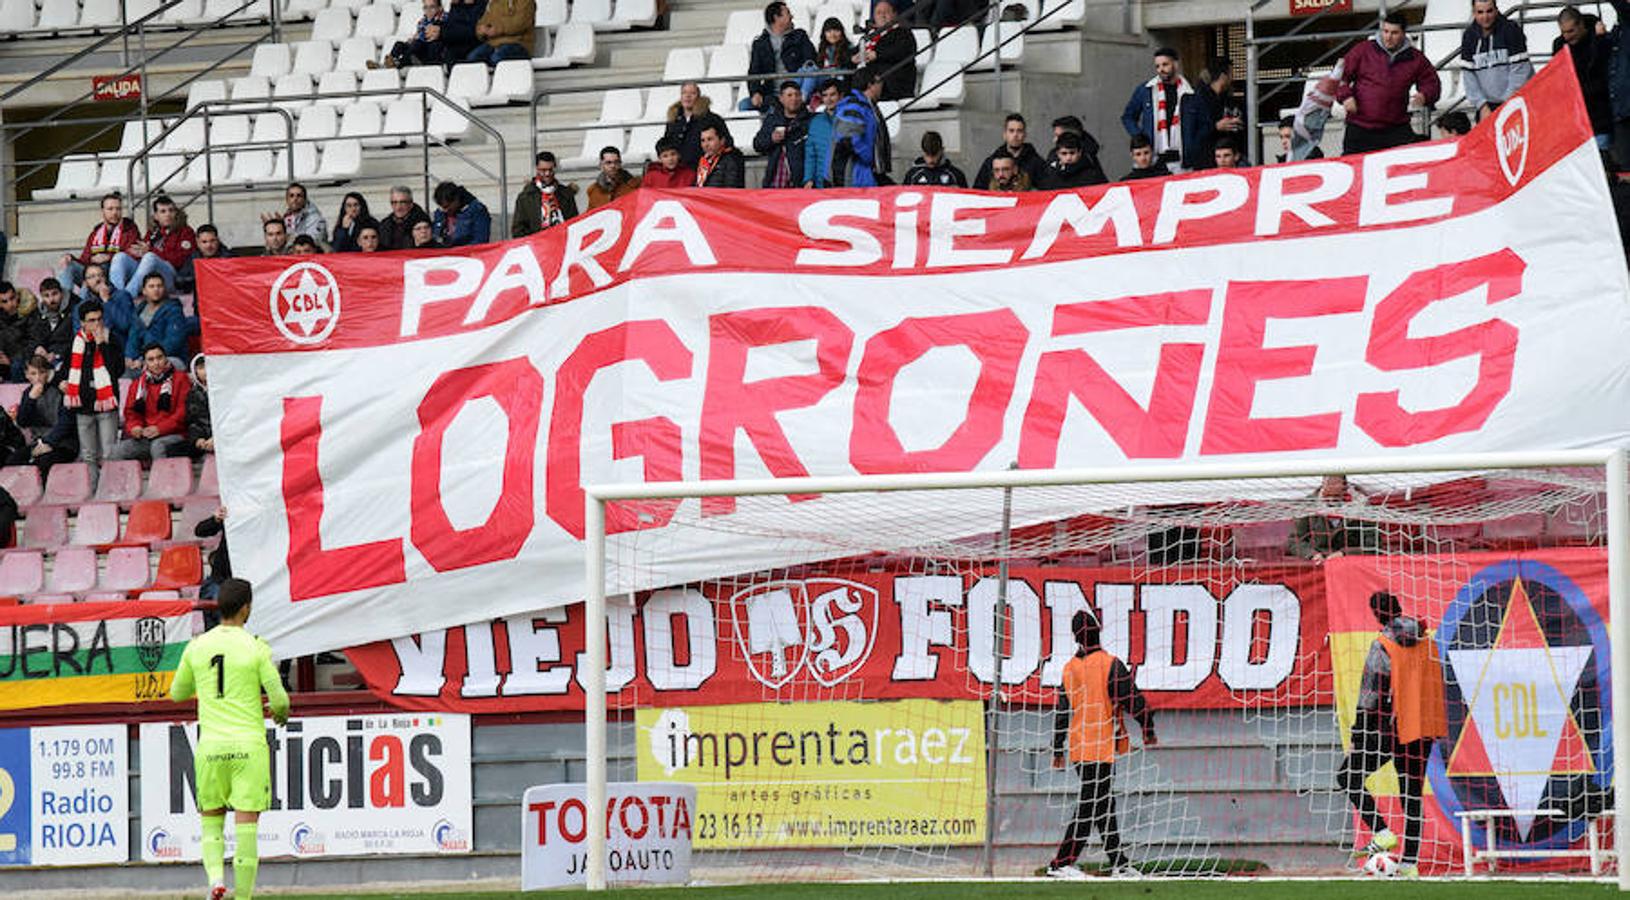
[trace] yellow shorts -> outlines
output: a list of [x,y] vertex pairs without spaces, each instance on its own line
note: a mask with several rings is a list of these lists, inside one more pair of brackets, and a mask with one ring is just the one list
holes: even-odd
[[199,748],[195,756],[196,798],[199,811],[227,808],[238,811],[261,812],[269,808],[271,796],[270,784],[271,774],[268,749],[264,743],[257,746],[248,745]]

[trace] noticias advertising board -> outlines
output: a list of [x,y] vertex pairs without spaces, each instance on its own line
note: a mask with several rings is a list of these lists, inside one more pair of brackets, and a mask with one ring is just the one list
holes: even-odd
[[[268,728],[272,773],[272,807],[260,817],[259,847],[262,857],[458,853],[472,849],[471,725],[467,715],[396,715],[295,718],[282,728]],[[148,862],[192,861],[200,858],[201,825],[195,802],[194,754],[198,735],[195,723],[142,723],[140,730],[142,860]],[[235,839],[228,828],[228,847]]]
[[914,699],[878,702],[840,701],[638,709],[638,779],[695,785],[694,846],[698,849],[846,846],[980,844],[985,836],[986,768],[982,705],[978,701]]
[[43,866],[121,863],[128,860],[128,751],[125,725],[97,725],[0,729],[0,866]]

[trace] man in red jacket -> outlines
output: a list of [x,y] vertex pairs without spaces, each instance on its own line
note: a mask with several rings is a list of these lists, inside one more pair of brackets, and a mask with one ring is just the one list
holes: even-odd
[[1430,61],[1410,45],[1405,30],[1406,21],[1401,13],[1393,12],[1384,17],[1377,37],[1353,47],[1343,59],[1341,82],[1336,91],[1336,99],[1342,103],[1347,113],[1343,149],[1345,155],[1389,148],[1422,140],[1411,126],[1409,108],[1411,100],[1429,108],[1441,96],[1441,82]]
[[648,164],[641,181],[641,187],[676,189],[694,187],[696,183],[696,174],[694,169],[683,165],[678,140],[665,136],[656,143],[656,159]]
[[121,193],[115,192],[103,196],[100,201],[101,221],[89,234],[82,252],[77,256],[64,253],[59,262],[58,280],[64,290],[83,299],[85,294],[80,288],[86,266],[94,263],[106,266],[116,256],[140,238],[139,228],[133,220],[124,216]]
[[189,455],[186,443],[186,401],[190,386],[190,379],[172,365],[163,346],[153,342],[144,349],[142,373],[131,383],[124,406],[124,424],[126,435],[116,446],[112,455],[113,459],[144,459]]
[[161,194],[152,203],[153,220],[145,239],[133,242],[112,259],[109,274],[115,287],[123,289],[133,297],[137,296],[147,275],[156,272],[163,277],[167,292],[174,292],[177,272],[191,257],[196,239],[194,230],[185,223],[184,215],[170,197]]

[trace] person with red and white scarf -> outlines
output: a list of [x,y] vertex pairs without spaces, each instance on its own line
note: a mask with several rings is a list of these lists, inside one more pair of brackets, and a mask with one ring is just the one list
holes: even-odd
[[144,348],[141,373],[129,386],[124,409],[124,422],[126,437],[117,444],[112,455],[113,459],[141,459],[190,456],[186,438],[186,408],[191,379],[172,364],[164,347],[156,342]]
[[511,220],[511,236],[517,238],[527,236],[574,218],[578,215],[575,186],[557,181],[556,174],[558,160],[551,151],[540,151],[535,158],[535,176],[522,189],[517,196]]
[[1157,162],[1164,162],[1172,172],[1209,168],[1213,165],[1210,150],[1214,126],[1208,106],[1182,75],[1177,50],[1163,46],[1154,53],[1155,76],[1134,90],[1120,118],[1128,136],[1144,135],[1151,141]]
[[98,475],[100,462],[111,456],[119,431],[117,383],[124,370],[124,359],[120,348],[113,344],[104,317],[104,309],[100,301],[91,298],[78,307],[80,326],[74,337],[61,382],[64,407],[75,416],[81,460],[89,466],[93,486]]
[[102,196],[100,203],[102,221],[90,231],[80,255],[64,254],[59,261],[58,279],[64,290],[82,297],[84,293],[78,289],[83,281],[85,266],[95,263],[106,265],[140,238],[140,229],[133,220],[124,216],[121,193],[115,192]]

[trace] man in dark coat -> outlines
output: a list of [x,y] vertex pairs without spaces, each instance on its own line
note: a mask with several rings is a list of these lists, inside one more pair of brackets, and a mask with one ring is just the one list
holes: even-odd
[[745,188],[745,161],[743,155],[733,144],[726,122],[719,116],[711,115],[700,124],[700,138],[703,155],[699,161],[697,171],[698,187],[713,188]]
[[430,223],[431,219],[424,209],[414,202],[411,190],[407,186],[397,185],[390,190],[390,214],[379,221],[380,249],[385,250],[409,249],[413,247],[412,233],[414,225],[420,222]]
[[755,39],[751,46],[748,72],[750,96],[744,105],[756,110],[763,110],[774,105],[774,95],[780,79],[770,78],[753,78],[752,76],[797,72],[815,62],[815,49],[807,33],[802,29],[794,27],[792,14],[787,4],[781,0],[773,0],[764,9],[765,29]]
[[[1020,113],[1014,112],[1006,115],[1003,132],[1004,142],[1000,148],[1015,160],[1019,170],[1025,174],[1031,186],[1039,186],[1047,177],[1047,163],[1027,140],[1026,120]],[[983,162],[974,179],[974,188],[982,190],[989,189],[992,172],[992,159],[997,155],[994,151]]]
[[804,184],[805,143],[808,136],[810,114],[804,104],[802,92],[796,82],[789,80],[781,83],[777,102],[766,112],[753,142],[754,149],[765,158],[766,165],[763,188],[799,188]]
[[1072,132],[1066,132],[1059,137],[1055,150],[1056,158],[1047,168],[1039,187],[1046,190],[1070,189],[1107,183],[1107,179],[1095,159],[1088,157],[1084,152],[1082,136]]
[[857,50],[855,63],[857,67],[869,66],[881,74],[883,87],[880,100],[902,100],[914,96],[916,89],[916,43],[910,28],[900,20],[892,0],[876,0],[873,7],[873,22],[862,36]]

